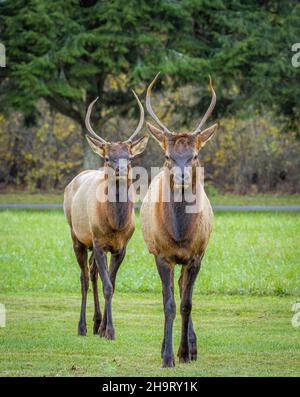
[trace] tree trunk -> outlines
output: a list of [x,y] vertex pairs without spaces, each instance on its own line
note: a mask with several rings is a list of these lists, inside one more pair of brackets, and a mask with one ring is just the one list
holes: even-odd
[[83,144],[84,156],[83,167],[85,170],[90,169],[98,169],[101,167],[102,163],[100,156],[95,153],[91,148],[88,143],[85,137],[83,138],[84,140]]

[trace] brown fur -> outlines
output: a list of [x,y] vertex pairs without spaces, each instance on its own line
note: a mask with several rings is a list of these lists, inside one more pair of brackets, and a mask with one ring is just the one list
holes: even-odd
[[[213,214],[211,206],[202,186],[200,187],[203,203],[202,210],[197,213],[189,214],[185,213],[185,209],[186,203],[162,202],[163,193],[166,189],[174,192],[173,182],[169,185],[167,181],[167,170],[170,166],[169,161],[166,160],[164,170],[152,181],[147,194],[143,201],[141,212],[141,222],[143,234],[150,253],[157,255],[162,255],[173,264],[177,262],[171,259],[176,256],[184,262],[203,252],[208,242],[212,227]],[[168,139],[164,143],[167,152],[174,156],[184,154],[190,151],[192,155],[194,148],[194,144],[198,148],[195,137],[185,133],[173,136]],[[191,163],[193,170],[200,165],[198,158]],[[179,228],[184,231],[180,240],[176,237]],[[193,172],[193,192],[195,192],[195,184],[200,182],[195,180],[195,173]],[[150,195],[157,198],[151,202]]]
[[[99,244],[105,251],[116,252],[120,250],[127,242],[130,238],[134,230],[134,218],[133,203],[111,203],[108,201],[102,203],[97,200],[97,191],[104,191],[108,183],[101,171],[96,171],[92,170],[82,172],[72,180],[65,190],[64,209],[69,224],[73,231],[76,238],[88,248],[92,249],[93,240],[97,240]],[[124,220],[121,226],[116,225],[116,218],[122,216]]]

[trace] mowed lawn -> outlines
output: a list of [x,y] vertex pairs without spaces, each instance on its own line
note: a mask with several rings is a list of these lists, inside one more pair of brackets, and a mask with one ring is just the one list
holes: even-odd
[[[296,295],[300,293],[299,250],[300,212],[264,212],[216,212],[213,230],[195,290],[202,293],[239,294],[272,295]],[[0,291],[5,292],[37,291],[60,292],[79,292],[79,267],[75,259],[68,227],[62,211],[11,211],[0,211]],[[153,256],[148,253],[141,233],[138,215],[136,221],[136,230],[128,246],[127,254],[118,274],[118,290],[122,292],[161,292],[161,286],[155,265]],[[181,267],[177,266],[177,277]]]
[[[291,327],[291,306],[294,301],[293,297],[267,297],[204,295],[195,294],[193,313],[195,327],[198,337],[198,361],[188,364],[179,364],[177,359],[175,369],[161,369],[160,349],[163,330],[163,314],[160,294],[146,293],[122,293],[116,292],[113,305],[116,341],[109,341],[92,334],[92,301],[90,293],[87,315],[88,323],[88,335],[84,337],[76,336],[79,313],[80,298],[79,293],[16,293],[0,294],[0,300],[7,305],[7,328],[0,328],[0,376],[300,376],[300,329]],[[177,312],[174,328],[174,349],[176,354],[179,345],[180,333],[180,316]]]
[[[120,376],[125,375],[156,376],[300,376],[300,329],[292,326],[292,305],[299,296],[299,243],[300,217],[298,213],[246,213],[216,212],[213,233],[195,289],[193,311],[194,321],[198,336],[199,360],[190,364],[177,364],[175,369],[161,369],[160,348],[163,331],[163,315],[160,283],[153,258],[148,254],[141,235],[138,216],[136,232],[129,245],[126,259],[122,265],[117,280],[117,291],[114,297],[113,308],[117,341],[108,341],[92,334],[92,300],[90,292],[87,316],[88,322],[88,337],[76,336],[80,305],[79,268],[74,258],[68,227],[61,211],[1,211],[0,217],[0,303],[5,304],[7,312],[7,327],[0,329],[0,375],[5,376],[60,376],[73,375]],[[174,349],[176,354],[180,336],[180,317],[178,309],[174,329]],[[100,296],[102,308],[104,299]],[[180,301],[177,295],[177,309]],[[176,279],[180,270],[178,265]]]

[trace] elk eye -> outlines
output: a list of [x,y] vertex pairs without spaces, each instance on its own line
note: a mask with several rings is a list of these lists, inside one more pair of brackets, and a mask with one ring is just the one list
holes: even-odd
[[166,154],[165,157],[166,160],[170,160],[170,156]]
[[105,156],[105,161],[109,162],[107,161],[109,161],[109,157],[107,156]]
[[198,154],[195,154],[193,158],[195,161],[198,157]]

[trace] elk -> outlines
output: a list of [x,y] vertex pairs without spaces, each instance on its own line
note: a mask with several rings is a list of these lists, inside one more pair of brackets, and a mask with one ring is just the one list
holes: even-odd
[[[135,229],[134,218],[134,198],[128,195],[128,190],[132,184],[131,173],[131,162],[133,158],[143,152],[147,144],[148,136],[143,136],[136,140],[137,135],[143,127],[144,119],[144,108],[134,91],[132,91],[138,103],[140,111],[140,119],[137,127],[129,139],[123,142],[108,142],[95,133],[90,124],[90,117],[93,106],[98,97],[89,105],[85,120],[86,127],[88,131],[86,138],[93,151],[104,159],[104,165],[102,170],[87,170],[82,172],[73,179],[64,190],[64,211],[70,228],[74,251],[81,270],[81,291],[82,295],[80,319],[78,325],[78,334],[83,336],[87,334],[86,317],[86,303],[89,284],[89,274],[91,279],[94,301],[94,320],[93,332],[110,340],[116,338],[113,324],[111,303],[115,287],[115,281],[118,270],[125,256],[127,244]],[[104,313],[102,317],[99,302],[97,281],[99,272],[105,301]],[[109,188],[114,191],[116,200],[103,200]],[[111,253],[110,265],[108,270],[107,263],[107,252]],[[125,190],[126,200],[120,200],[121,193]],[[88,250],[92,251],[88,264]]]
[[[146,102],[146,108],[150,115],[162,129],[157,128],[147,122],[147,126],[151,134],[165,152],[165,161],[163,169],[152,181],[142,204],[141,211],[141,223],[144,239],[150,253],[154,255],[158,272],[161,279],[165,319],[164,328],[164,334],[161,352],[164,367],[175,367],[172,338],[173,324],[176,313],[176,308],[174,296],[174,268],[176,264],[182,265],[180,278],[178,282],[181,300],[180,308],[182,324],[181,329],[181,339],[178,354],[179,362],[188,362],[192,360],[197,360],[197,343],[191,315],[193,287],[208,243],[212,228],[213,212],[209,201],[204,191],[202,180],[197,174],[197,167],[200,167],[198,156],[200,150],[213,135],[217,127],[217,123],[202,131],[202,127],[212,112],[216,102],[216,95],[210,79],[209,85],[212,95],[211,103],[201,121],[193,132],[171,132],[160,120],[154,112],[151,105],[151,94],[152,88],[158,77],[158,73],[147,89]],[[191,213],[187,211],[187,206],[191,204],[183,194],[181,200],[174,200],[179,190],[182,194],[187,189],[195,193],[197,199],[201,200],[201,205],[197,211]],[[168,196],[170,200],[163,199]]]

